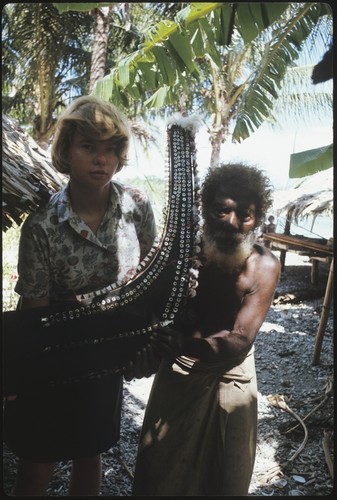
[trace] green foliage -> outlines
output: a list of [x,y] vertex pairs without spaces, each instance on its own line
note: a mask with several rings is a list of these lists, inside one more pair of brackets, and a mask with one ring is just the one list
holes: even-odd
[[224,3],[202,3],[189,4],[172,19],[164,19],[144,31],[144,40],[138,49],[119,61],[115,68],[97,84],[94,93],[104,99],[111,100],[129,109],[137,99],[137,111],[141,108],[140,101],[148,109],[154,109],[159,113],[171,107],[182,111],[193,112],[201,110],[209,116],[214,116],[214,128],[220,123],[223,128],[222,141],[233,126],[232,140],[239,142],[247,138],[265,121],[271,117],[287,72],[295,63],[305,43],[314,32],[319,34],[322,24],[331,25],[332,18],[327,3],[276,3],[266,2],[256,3],[248,2],[234,4]]
[[44,91],[48,97],[48,109],[41,110],[52,120],[66,99],[70,99],[77,93],[85,94],[89,80],[90,52],[94,19],[91,14],[94,9],[105,6],[113,6],[107,57],[107,74],[96,86],[94,93],[122,108],[130,118],[148,117],[174,111],[197,113],[212,118],[212,144],[225,141],[231,129],[233,141],[243,141],[266,120],[270,120],[281,92],[288,70],[294,66],[305,43],[323,33],[327,44],[332,36],[332,14],[330,6],[325,3],[248,2],[134,3],[102,3],[7,4],[3,11],[3,109],[22,123],[34,123],[36,104],[41,88],[37,90],[37,83],[41,77],[41,68],[51,76],[49,86]]
[[112,4],[110,3],[91,3],[87,2],[89,3],[53,3],[53,5],[61,14],[65,12],[72,11],[76,11],[85,12],[94,10],[96,8],[104,6],[109,6]]
[[268,37],[264,42],[248,78],[237,109],[233,140],[240,141],[245,139],[269,117],[280,92],[287,71],[298,58],[301,47],[305,41],[317,26],[317,22],[327,11],[319,4],[303,4],[296,11],[294,16],[289,15],[282,17],[273,25]]
[[331,143],[330,145],[305,151],[291,154],[290,157],[289,178],[300,178],[317,173],[317,172],[329,169],[333,167],[333,146]]
[[74,12],[68,12],[61,15],[52,4],[26,3],[17,3],[4,6],[2,19],[3,29],[3,74],[2,87],[4,99],[3,106],[3,112],[16,119],[23,125],[28,124],[32,126],[38,115],[42,115],[42,120],[47,117],[51,120],[54,113],[58,111],[59,107],[66,105],[70,95],[83,92],[88,82],[90,58],[88,37],[92,31],[93,25],[93,19],[88,13]]
[[[241,19],[238,29],[242,36],[245,44],[249,42],[251,35],[247,32],[254,26],[264,29],[284,11],[288,4],[261,4],[259,9],[253,8],[247,9],[247,4],[239,4],[236,8],[226,3],[192,3],[177,14],[174,21],[168,19],[148,28],[144,33],[144,41],[135,52],[120,61],[116,67],[96,87],[94,93],[105,99],[118,98],[121,105],[129,100],[121,97],[135,94],[134,86],[138,86],[138,95],[144,94],[147,107],[154,106],[158,107],[170,102],[156,98],[148,98],[145,93],[150,91],[168,99],[175,93],[177,103],[180,87],[185,88],[193,91],[197,83],[205,80],[205,73],[200,66],[205,59],[210,58],[218,65],[222,65],[223,55],[221,47],[228,41],[232,40],[234,25],[227,21],[234,16],[238,23]],[[171,93],[160,89],[167,85],[173,88]]]
[[288,6],[286,3],[273,3],[271,9],[268,3],[259,2],[255,3],[251,2],[245,3],[238,3],[236,12],[238,32],[239,31],[245,44],[252,42],[264,30],[274,23],[285,11]]

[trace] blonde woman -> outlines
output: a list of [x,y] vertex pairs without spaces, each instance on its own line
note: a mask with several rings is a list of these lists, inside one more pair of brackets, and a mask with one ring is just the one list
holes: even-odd
[[[111,104],[90,96],[84,96],[75,100],[59,118],[52,148],[52,160],[56,169],[70,178],[66,187],[52,196],[48,203],[27,218],[22,227],[19,250],[17,291],[23,309],[47,306],[57,301],[74,300],[74,295],[99,289],[111,283],[130,279],[134,274],[138,264],[147,254],[156,236],[155,220],[150,204],[143,192],[111,180],[113,176],[123,168],[127,161],[130,133],[126,117]],[[101,454],[119,441],[123,377],[111,374],[100,381],[88,380],[80,384],[69,384],[42,392],[14,395],[5,401],[4,436],[6,444],[19,457],[17,479],[12,494],[23,496],[45,496],[54,468],[55,461],[72,460],[69,495],[99,495],[101,478]]]

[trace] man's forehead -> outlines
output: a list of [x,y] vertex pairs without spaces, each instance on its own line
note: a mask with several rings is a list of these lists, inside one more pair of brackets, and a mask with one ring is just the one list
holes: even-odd
[[223,200],[227,199],[228,200],[232,200],[237,203],[241,205],[250,205],[255,203],[255,198],[250,190],[237,185],[233,186],[228,185],[224,186],[218,185],[215,190],[215,198],[219,200],[220,198]]

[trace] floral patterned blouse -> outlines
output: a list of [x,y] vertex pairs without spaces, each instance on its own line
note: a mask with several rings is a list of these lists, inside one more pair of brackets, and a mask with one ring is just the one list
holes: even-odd
[[112,180],[108,208],[95,235],[87,225],[72,209],[69,196],[69,184],[62,190],[52,196],[47,204],[36,212],[28,216],[22,226],[19,246],[18,279],[15,290],[21,297],[32,298],[41,298],[49,296],[50,301],[75,299],[74,295],[88,293],[118,281],[126,282],[133,276],[139,263],[149,251],[157,234],[153,210],[145,194],[139,190]]

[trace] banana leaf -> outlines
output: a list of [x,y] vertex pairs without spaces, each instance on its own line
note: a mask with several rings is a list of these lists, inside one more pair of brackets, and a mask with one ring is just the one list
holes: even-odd
[[290,157],[289,178],[299,178],[314,174],[314,173],[328,169],[333,167],[333,144],[331,144],[326,146],[291,154]]

